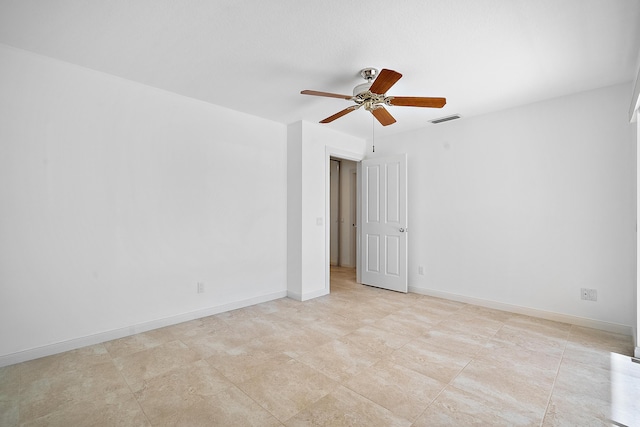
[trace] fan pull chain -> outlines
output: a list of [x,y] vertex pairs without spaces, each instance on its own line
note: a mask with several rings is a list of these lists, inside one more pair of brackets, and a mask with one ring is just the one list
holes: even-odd
[[375,131],[374,133],[375,125],[375,120],[373,114],[372,117],[372,152],[376,153],[375,152]]

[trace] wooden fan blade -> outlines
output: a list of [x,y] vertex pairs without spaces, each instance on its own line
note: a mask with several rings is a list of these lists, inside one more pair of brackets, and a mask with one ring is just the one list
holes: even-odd
[[392,124],[396,122],[395,118],[383,107],[379,107],[377,108],[376,108],[371,111],[372,113],[375,117],[383,126],[387,126]]
[[373,83],[369,90],[373,93],[378,94],[385,94],[387,90],[391,88],[403,75],[393,70],[383,69],[379,74]]
[[329,97],[349,100],[353,99],[351,95],[346,95],[331,93],[318,91],[308,90],[302,90],[301,94],[317,96]]
[[426,107],[435,108],[442,108],[446,103],[446,98],[415,97],[397,97],[389,97],[389,105],[398,106]]
[[329,123],[353,111],[359,108],[361,106],[357,105],[356,106],[352,106],[345,109],[329,117],[328,117],[318,123]]

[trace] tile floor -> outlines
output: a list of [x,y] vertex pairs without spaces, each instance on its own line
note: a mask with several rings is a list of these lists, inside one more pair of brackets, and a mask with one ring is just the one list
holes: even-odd
[[286,298],[0,369],[0,425],[5,426],[237,426],[381,426],[502,425],[561,426],[640,425],[640,364],[631,362],[632,344],[630,337],[414,294],[401,294],[355,284],[354,269],[332,268],[332,295],[301,303]]

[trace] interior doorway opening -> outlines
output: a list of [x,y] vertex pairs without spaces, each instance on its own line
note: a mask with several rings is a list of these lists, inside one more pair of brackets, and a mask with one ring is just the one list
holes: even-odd
[[329,235],[330,251],[329,262],[330,266],[356,268],[357,264],[357,225],[358,221],[357,208],[358,195],[357,190],[357,162],[340,158],[330,157],[329,208],[330,213],[329,224]]

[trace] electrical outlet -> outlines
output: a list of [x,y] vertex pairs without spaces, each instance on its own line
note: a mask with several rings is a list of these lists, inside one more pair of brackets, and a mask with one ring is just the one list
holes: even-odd
[[597,289],[581,288],[581,299],[584,300],[593,301],[597,301]]
[[420,275],[424,275],[424,268],[423,266],[419,266],[418,269],[418,274]]
[[198,282],[197,285],[197,293],[204,293],[204,283],[202,282]]

